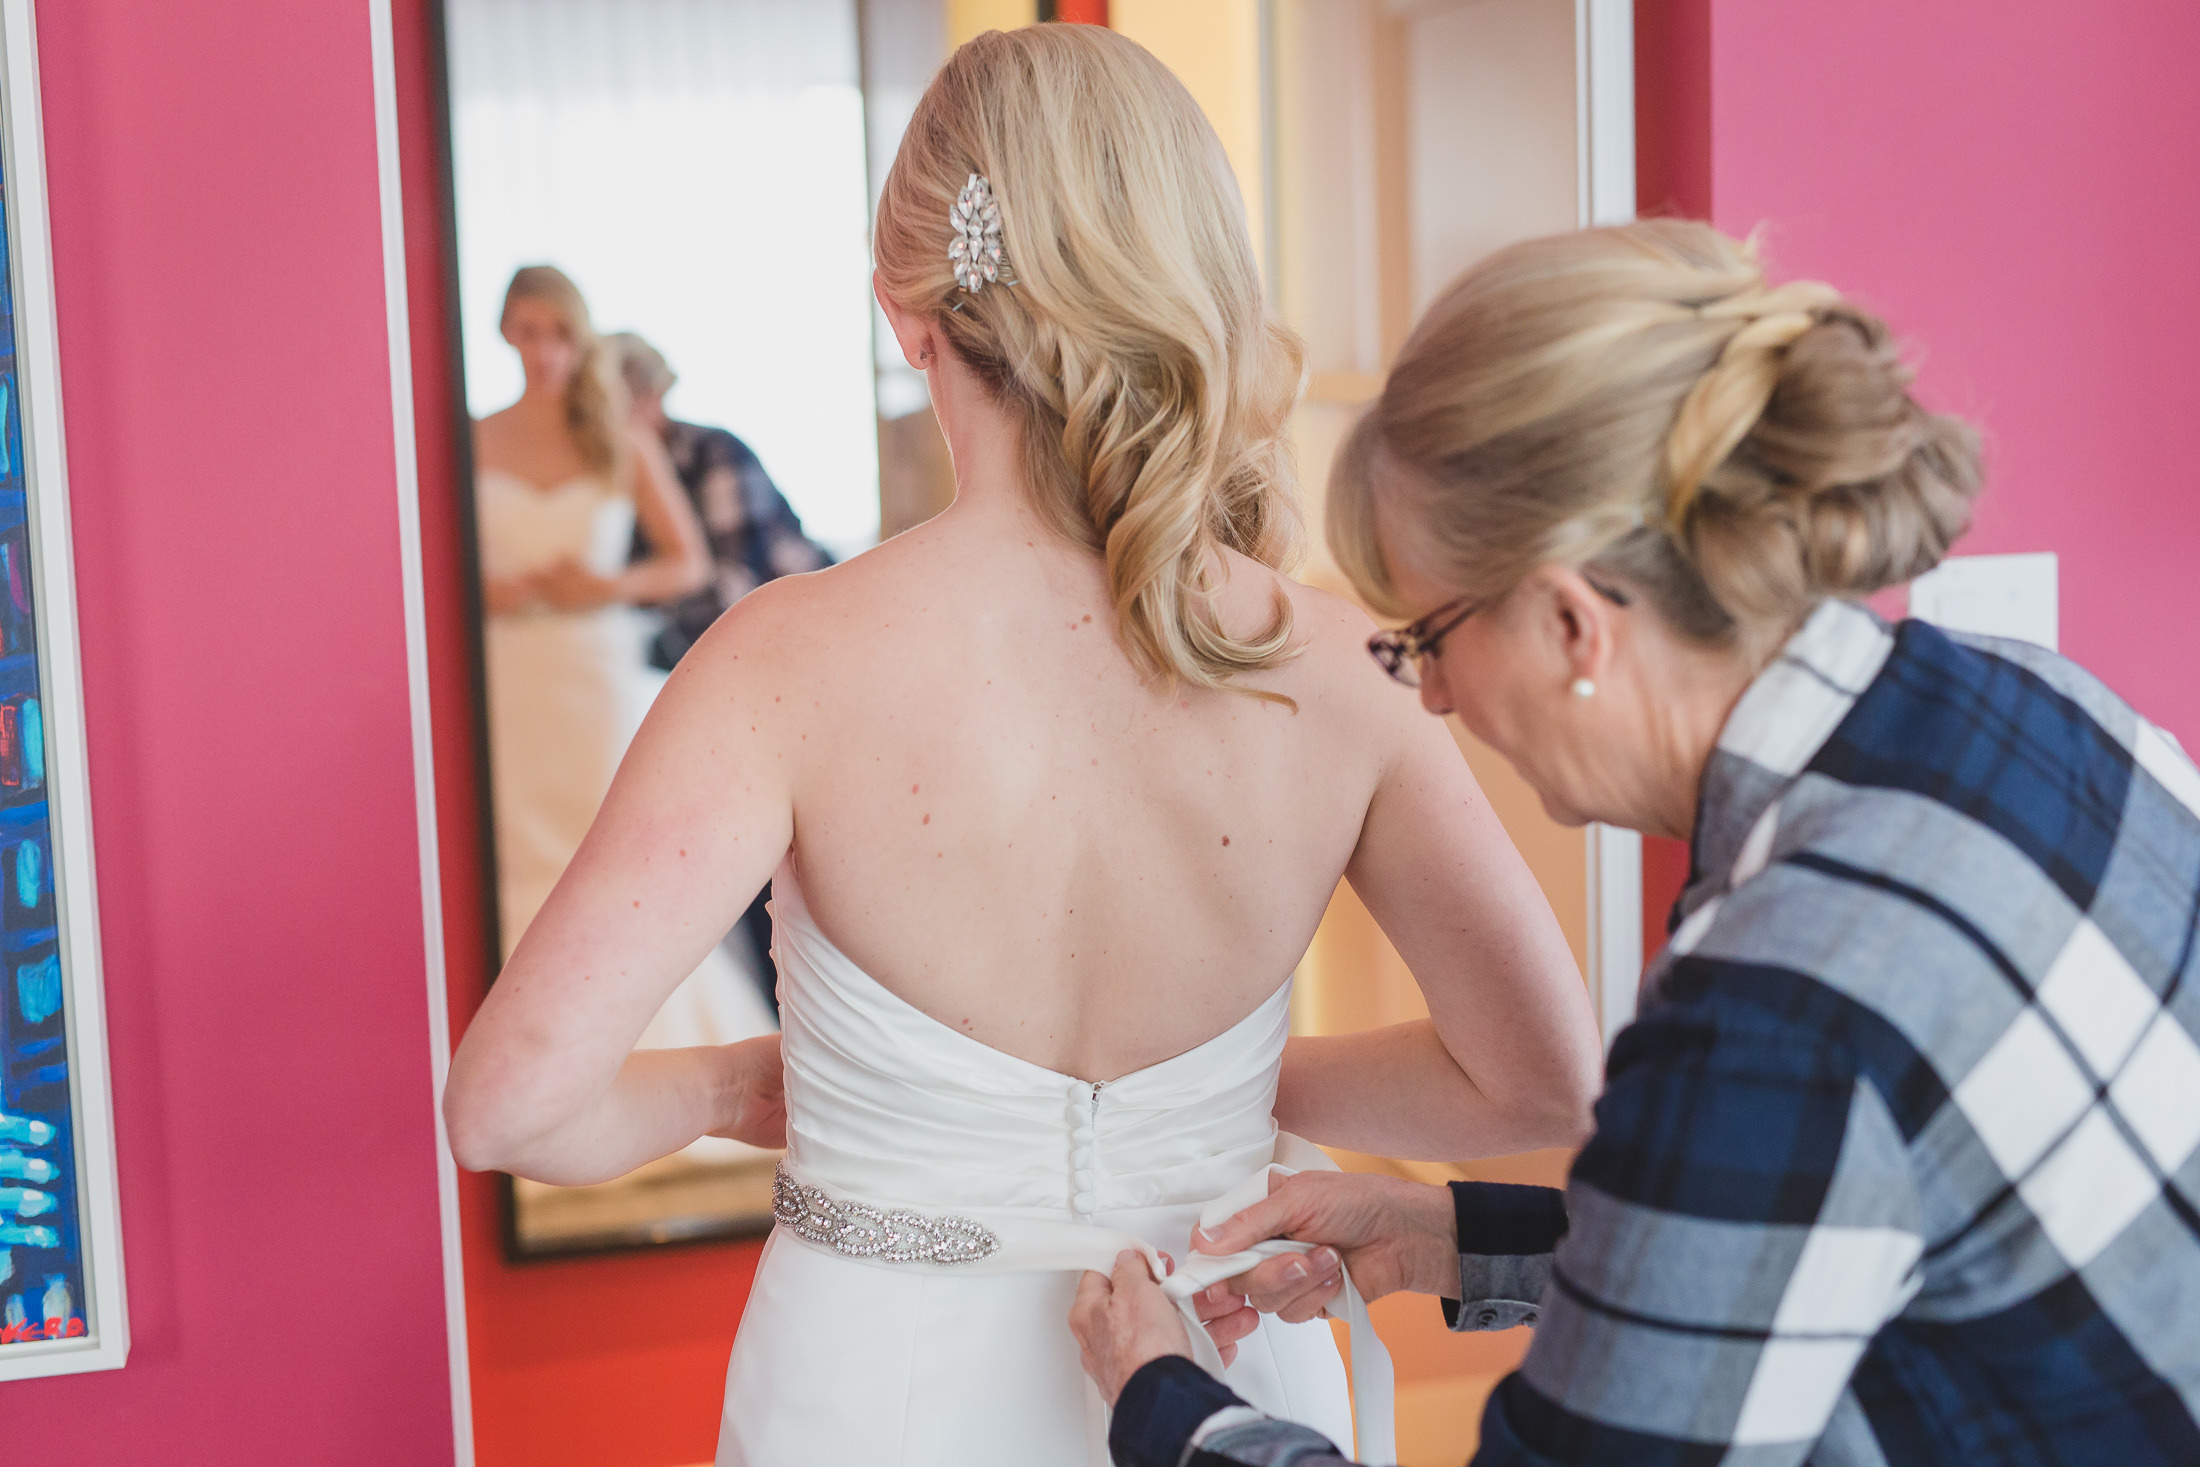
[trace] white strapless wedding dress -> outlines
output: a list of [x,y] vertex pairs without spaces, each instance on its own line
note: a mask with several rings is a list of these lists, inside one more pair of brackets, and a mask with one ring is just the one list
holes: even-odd
[[[1214,1222],[1261,1193],[1281,1148],[1298,1167],[1327,1164],[1311,1146],[1279,1133],[1271,1115],[1288,1023],[1288,984],[1232,1028],[1182,1055],[1101,1085],[1077,1080],[990,1048],[923,1013],[875,982],[821,932],[806,906],[790,858],[775,877],[774,896],[789,1143],[777,1197],[779,1224],[766,1245],[732,1353],[716,1467],[1106,1467],[1105,1411],[1082,1371],[1067,1316],[1082,1268],[1109,1269],[1122,1247],[1159,1248],[1183,1262],[1204,1207]],[[1223,1376],[1235,1391],[1270,1413],[1303,1422],[1349,1448],[1353,1425],[1344,1369],[1327,1323],[1287,1324],[1267,1317]],[[1362,1383],[1363,1450],[1388,1452],[1390,1371],[1354,1297],[1353,1356]]]

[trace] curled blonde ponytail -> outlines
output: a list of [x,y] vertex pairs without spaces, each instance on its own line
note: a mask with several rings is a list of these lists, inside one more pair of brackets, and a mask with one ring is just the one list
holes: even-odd
[[604,339],[595,332],[584,297],[570,278],[553,265],[530,265],[516,271],[508,287],[502,314],[508,319],[513,302],[529,298],[549,304],[560,313],[579,351],[579,360],[563,394],[566,425],[577,454],[589,470],[616,484],[624,466],[622,423],[625,411],[624,393]]
[[[1123,645],[1148,674],[1213,688],[1286,659],[1292,650],[1289,608],[1279,595],[1274,620],[1257,636],[1231,635],[1212,607],[1223,548],[1281,567],[1297,544],[1285,426],[1303,375],[1300,343],[1267,312],[1233,175],[1211,128],[1176,78],[1139,46],[1101,27],[1044,25],[982,35],[955,52],[918,105],[881,196],[874,244],[882,289],[897,305],[927,317],[1018,420],[1033,503],[1057,531],[1105,556]],[[1013,283],[965,292],[952,275],[949,212],[971,173],[986,177],[999,204]]]

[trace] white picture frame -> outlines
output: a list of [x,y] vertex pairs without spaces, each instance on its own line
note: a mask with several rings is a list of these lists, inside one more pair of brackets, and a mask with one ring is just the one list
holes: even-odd
[[[5,464],[14,454],[6,403],[0,403],[0,464],[22,474],[36,716],[19,715],[21,746],[43,780],[47,855],[40,858],[50,884],[52,945],[59,968],[60,1040],[40,1039],[41,1075],[51,1075],[51,1055],[64,1056],[67,1146],[45,1166],[72,1169],[66,1180],[54,1179],[56,1237],[63,1212],[75,1234],[66,1251],[17,1244],[7,1250],[12,1274],[0,1282],[0,1336],[30,1298],[52,1308],[55,1276],[75,1298],[63,1303],[61,1337],[23,1336],[0,1342],[0,1381],[121,1368],[129,1345],[76,607],[33,0],[0,0],[0,146],[14,357],[7,393],[20,420],[19,464]],[[22,972],[10,953],[0,979],[0,1113],[26,1070],[7,1024],[44,1009],[25,999]],[[21,837],[0,833],[0,903],[19,901],[38,878],[22,876]],[[22,1214],[0,1207],[0,1227],[21,1227],[46,1214]],[[0,1143],[0,1156],[39,1151],[25,1137]],[[0,1176],[4,1188],[37,1189],[28,1175]],[[6,719],[0,716],[0,756],[5,754]],[[44,1176],[26,1160],[7,1165]],[[12,705],[0,690],[0,711]],[[12,592],[0,583],[0,603]]]

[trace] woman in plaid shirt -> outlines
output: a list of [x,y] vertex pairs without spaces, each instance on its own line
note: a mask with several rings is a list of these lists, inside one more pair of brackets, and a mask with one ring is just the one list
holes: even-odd
[[[1340,459],[1330,496],[1331,545],[1371,603],[1417,620],[1371,646],[1388,668],[1509,757],[1556,816],[1690,838],[1693,873],[1634,1023],[1614,1045],[1596,1127],[1565,1191],[1299,1175],[1205,1242],[1215,1252],[1282,1235],[1326,1246],[1270,1261],[1205,1302],[1218,1341],[1242,1336],[1251,1304],[1297,1320],[1320,1311],[1345,1266],[1367,1296],[1407,1287],[1444,1296],[1455,1329],[1540,1324],[1524,1367],[1497,1387],[1476,1463],[2163,1464],[2200,1462],[2200,782],[2178,746],[2070,661],[2032,647],[1880,621],[1854,603],[1931,568],[1965,527],[1978,476],[1974,434],[1919,407],[1885,326],[1825,285],[1765,283],[1749,248],[1701,225],[1664,221],[1533,241],[1493,256],[1437,302]],[[1141,1266],[1087,1277],[1073,1321],[1114,1416],[1111,1446],[1124,1467],[1341,1462],[1330,1442],[1253,1413],[1182,1357],[1183,1331]]]

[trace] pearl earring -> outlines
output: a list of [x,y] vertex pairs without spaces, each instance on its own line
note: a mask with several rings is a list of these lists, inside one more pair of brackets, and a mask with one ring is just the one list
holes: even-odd
[[1571,686],[1571,691],[1577,698],[1586,699],[1593,697],[1596,691],[1596,686],[1592,680],[1583,677],[1575,679]]

